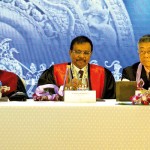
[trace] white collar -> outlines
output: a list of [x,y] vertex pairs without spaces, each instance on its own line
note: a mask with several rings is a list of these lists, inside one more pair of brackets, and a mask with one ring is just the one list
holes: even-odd
[[78,74],[79,70],[80,70],[84,71],[83,76],[83,78],[88,78],[88,65],[81,69],[80,69],[77,67],[72,63],[71,64],[71,68],[73,76],[73,77],[78,78]]
[[85,70],[87,66],[86,66],[81,69],[77,67],[72,63],[71,64],[71,65],[78,73],[80,69],[81,70],[84,71]]

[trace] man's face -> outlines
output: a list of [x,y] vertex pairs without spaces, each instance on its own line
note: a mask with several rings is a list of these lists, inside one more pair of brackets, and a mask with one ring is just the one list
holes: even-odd
[[76,43],[74,44],[73,49],[69,51],[70,57],[72,61],[73,64],[77,67],[81,69],[82,68],[86,66],[89,62],[92,54],[91,49],[91,45],[89,43],[85,42],[86,43],[79,43],[81,44]]
[[148,69],[150,69],[150,42],[145,42],[147,43],[142,42],[144,43],[139,43],[138,48],[139,46],[139,54],[140,62]]

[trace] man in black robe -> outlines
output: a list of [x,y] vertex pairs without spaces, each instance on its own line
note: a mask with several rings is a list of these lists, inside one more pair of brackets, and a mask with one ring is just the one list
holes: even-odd
[[122,80],[125,79],[127,79],[131,81],[137,81],[138,85],[141,81],[141,83],[144,89],[148,89],[150,86],[150,35],[146,35],[142,36],[139,40],[138,45],[138,50],[140,62],[138,62],[134,64],[131,66],[129,66],[123,69],[122,74]]
[[40,77],[38,82],[38,86],[46,84],[54,84],[58,86],[59,87],[62,85],[64,85],[64,81],[67,67],[69,64],[70,68],[71,76],[72,80],[72,84],[71,86],[76,89],[75,85],[79,85],[75,83],[79,83],[78,80],[81,76],[79,72],[82,70],[83,72],[81,79],[82,77],[82,85],[84,84],[83,81],[88,81],[88,89],[91,90],[95,90],[96,92],[96,97],[99,98],[111,99],[115,98],[115,81],[113,76],[111,72],[107,69],[101,66],[96,65],[92,64],[89,64],[90,59],[92,55],[93,50],[93,46],[92,41],[87,37],[83,36],[79,36],[72,40],[69,53],[71,59],[71,63],[68,63],[56,64],[52,66],[48,69],[44,71],[42,75]]

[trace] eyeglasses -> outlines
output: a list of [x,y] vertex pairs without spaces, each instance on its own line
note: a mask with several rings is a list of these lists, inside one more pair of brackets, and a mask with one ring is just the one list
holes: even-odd
[[77,55],[81,55],[82,54],[86,56],[88,56],[92,53],[89,51],[83,51],[77,50],[73,50],[72,52]]
[[143,50],[142,50],[137,51],[141,54],[147,54],[145,53],[150,54],[150,50],[147,51]]

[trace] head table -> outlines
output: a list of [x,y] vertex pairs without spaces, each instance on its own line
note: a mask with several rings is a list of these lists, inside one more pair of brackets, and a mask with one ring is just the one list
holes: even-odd
[[149,149],[150,145],[149,138],[150,140],[150,107],[142,105],[131,105],[131,103],[119,104],[114,100],[105,100],[105,102],[87,103],[76,103],[54,102],[36,102],[29,98],[26,102],[0,102],[0,150],[51,150],[86,150],[115,149]]

